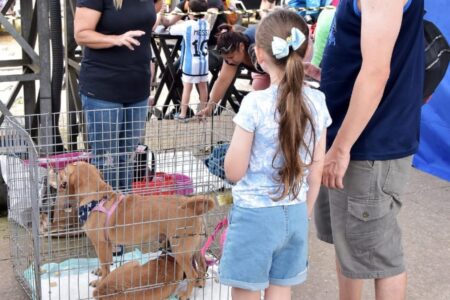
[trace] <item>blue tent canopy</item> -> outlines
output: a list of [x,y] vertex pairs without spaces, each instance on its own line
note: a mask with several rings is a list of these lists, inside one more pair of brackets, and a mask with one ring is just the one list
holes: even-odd
[[[431,99],[422,109],[421,131],[419,151],[415,156],[412,164],[419,169],[434,175],[450,181],[450,71],[447,71],[446,75]],[[426,13],[425,18],[431,21],[437,25],[448,40],[450,40],[450,19],[447,12],[450,12],[450,1],[446,0],[425,0]]]

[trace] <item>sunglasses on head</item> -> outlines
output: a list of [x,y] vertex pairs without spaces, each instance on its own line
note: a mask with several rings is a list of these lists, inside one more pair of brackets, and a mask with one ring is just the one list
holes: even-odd
[[224,46],[217,49],[219,53],[220,54],[227,54],[231,52],[232,52],[233,49],[234,51],[233,46],[232,44],[227,47]]

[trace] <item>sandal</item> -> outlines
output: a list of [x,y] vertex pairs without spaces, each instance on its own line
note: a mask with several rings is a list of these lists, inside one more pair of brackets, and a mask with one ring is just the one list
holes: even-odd
[[180,122],[185,123],[189,122],[190,118],[186,116],[184,117],[180,117],[180,113],[176,113],[175,115],[174,113],[174,119]]

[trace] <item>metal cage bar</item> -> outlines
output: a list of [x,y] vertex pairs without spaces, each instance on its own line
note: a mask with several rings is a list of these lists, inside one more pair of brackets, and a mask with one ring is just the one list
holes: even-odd
[[[225,108],[221,114],[202,121],[194,120],[184,123],[173,120],[160,120],[149,112],[143,120],[132,112],[128,121],[134,126],[142,122],[145,129],[138,137],[140,148],[127,149],[119,145],[121,141],[125,142],[131,138],[119,136],[120,125],[101,135],[93,135],[92,124],[98,124],[104,131],[111,119],[117,118],[117,109],[93,110],[94,120],[87,115],[92,112],[73,111],[59,114],[56,125],[56,114],[34,115],[7,117],[0,131],[1,144],[0,161],[6,168],[5,177],[9,192],[9,212],[11,255],[16,275],[31,299],[93,299],[93,288],[88,287],[88,282],[100,278],[85,271],[103,267],[101,244],[104,236],[120,244],[111,244],[113,252],[120,254],[112,260],[115,269],[107,282],[116,288],[122,286],[121,281],[132,278],[130,286],[118,294],[162,293],[168,289],[176,293],[180,286],[192,287],[196,281],[188,276],[187,282],[176,276],[176,268],[186,268],[185,259],[189,257],[199,269],[195,272],[203,280],[205,289],[192,289],[191,299],[230,299],[229,290],[218,283],[216,266],[207,270],[203,268],[204,260],[198,253],[207,237],[227,214],[228,207],[217,206],[216,196],[232,187],[223,178],[223,168],[220,164],[220,157],[214,157],[216,150],[229,143],[234,129],[232,119],[235,113]],[[85,200],[92,194],[98,195],[102,181],[113,188],[106,198],[116,200],[123,197],[112,217],[113,222],[101,221],[102,215],[98,212],[90,222],[100,222],[95,226],[82,225],[79,219]],[[44,118],[49,120],[32,129],[39,133],[34,141],[24,127],[30,118]],[[72,171],[84,174],[64,179],[69,170],[80,170],[85,164],[80,161],[89,161],[92,168],[102,173],[99,178],[94,171]],[[115,186],[108,172],[114,173],[121,178],[132,179],[129,186]],[[55,145],[51,137],[57,126],[61,133],[63,145]],[[207,255],[220,258],[220,245],[214,242]],[[73,119],[88,132],[71,131],[68,125]],[[57,146],[78,151],[55,154],[48,150]],[[215,209],[204,207],[198,203],[210,203],[205,199],[214,199]],[[156,269],[158,277],[151,279],[145,267]],[[161,247],[171,252],[176,261],[160,252]],[[196,203],[190,209],[182,205],[190,199]],[[103,147],[107,145],[109,152],[99,151],[97,143]],[[128,157],[122,165],[116,157]],[[140,229],[152,238],[139,238],[142,234]],[[86,191],[78,187],[87,185],[92,190]],[[104,166],[105,162],[114,164],[109,169]],[[152,218],[145,217],[145,212],[152,214]],[[104,296],[116,295],[110,291]],[[198,195],[193,198],[185,198],[189,195]],[[43,129],[43,124],[53,124]]]

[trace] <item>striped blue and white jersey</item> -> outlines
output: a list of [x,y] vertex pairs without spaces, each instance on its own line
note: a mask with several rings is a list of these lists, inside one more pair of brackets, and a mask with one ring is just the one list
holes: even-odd
[[173,35],[182,35],[183,39],[181,51],[181,66],[183,74],[190,76],[203,76],[208,75],[208,49],[209,25],[207,21],[203,19],[196,20],[189,20],[178,23],[170,27],[169,32]]

